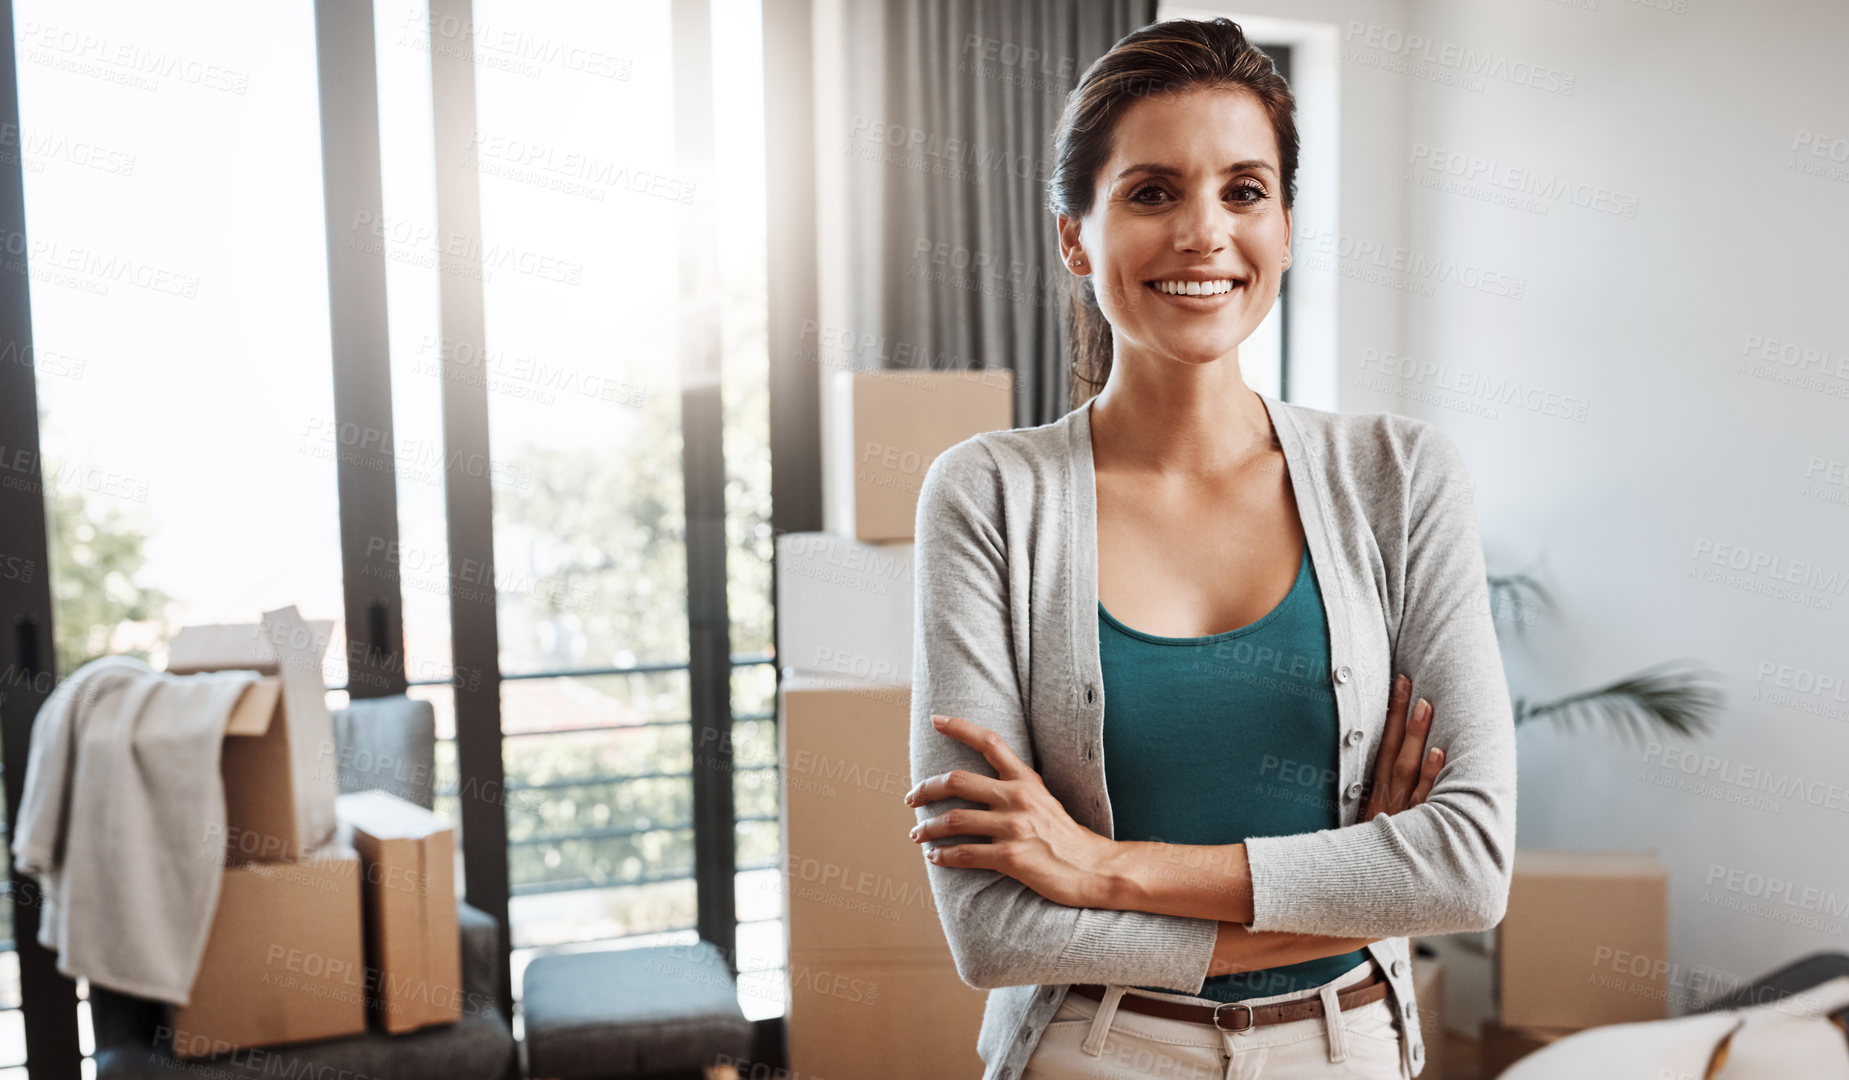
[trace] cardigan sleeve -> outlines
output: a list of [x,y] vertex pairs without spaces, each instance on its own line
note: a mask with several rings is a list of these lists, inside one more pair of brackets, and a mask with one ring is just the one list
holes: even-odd
[[[1516,756],[1512,709],[1493,621],[1470,480],[1461,454],[1443,431],[1421,422],[1412,449],[1408,512],[1405,517],[1403,593],[1390,673],[1409,675],[1415,696],[1430,700],[1435,714],[1428,744],[1444,748],[1447,757],[1425,802],[1409,810],[1344,827],[1291,836],[1249,838],[1245,843],[1253,881],[1254,931],[1291,931],[1342,936],[1401,936],[1487,930],[1499,923],[1505,910],[1515,847]],[[1370,758],[1362,781],[1372,780],[1374,761]]]
[[[999,465],[978,438],[951,447],[933,462],[921,483],[915,530],[914,666],[910,718],[910,761],[913,783],[956,769],[996,775],[979,751],[933,729],[932,714],[956,715],[999,731],[1021,760],[1035,766],[1032,726],[1024,703],[1026,627],[1025,574],[1011,577]],[[959,976],[973,988],[1072,983],[1152,985],[1192,994],[1203,988],[1218,929],[1214,920],[1138,912],[1070,907],[1048,900],[1023,883],[992,869],[938,866],[925,861],[929,883]],[[968,799],[951,798],[915,808],[920,822],[955,807],[981,807]],[[988,838],[948,836],[933,846]]]

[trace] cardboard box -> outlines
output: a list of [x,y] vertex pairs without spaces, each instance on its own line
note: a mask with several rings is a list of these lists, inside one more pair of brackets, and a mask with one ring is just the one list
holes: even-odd
[[902,799],[911,786],[909,754],[910,686],[866,684],[787,670],[779,688],[779,737],[784,788],[782,823],[787,908],[785,930],[789,954],[827,952],[907,960],[951,960],[929,884],[922,849],[908,837],[917,815]]
[[912,677],[914,597],[913,545],[909,542],[875,545],[826,533],[789,533],[776,538],[777,656],[780,666],[875,683],[909,685]]
[[[1578,1029],[1526,1027],[1513,1027],[1486,1021],[1482,1024],[1478,1047],[1478,1080],[1493,1080],[1521,1058],[1552,1043]],[[1431,1066],[1428,1055],[1428,1071]]]
[[1662,1019],[1668,1017],[1667,909],[1668,873],[1650,853],[1518,849],[1506,913],[1496,933],[1496,982],[1500,1024],[1507,1026],[1574,1029],[1606,1024]]
[[882,1080],[936,1080],[982,1076],[983,1066],[976,1049],[987,994],[962,983],[949,959],[914,961],[793,953],[788,960],[789,984],[785,1017],[790,1077],[878,1077]]
[[1444,1008],[1445,990],[1445,966],[1439,957],[1418,954],[1415,947],[1412,957],[1414,996],[1418,1013],[1418,1022],[1425,1051],[1422,1072],[1440,1080],[1446,1076],[1446,1049],[1447,1033]]
[[1013,373],[1006,370],[954,371],[886,370],[877,372],[835,371],[830,378],[824,414],[825,522],[828,531],[867,542],[912,540],[920,484],[931,462],[947,448],[977,433],[1013,428]]
[[299,862],[246,863],[226,867],[208,942],[187,1005],[171,1008],[175,1056],[186,1058],[222,1053],[242,1047],[265,1046],[358,1034],[366,1031],[365,984],[362,938],[360,859],[354,850],[336,843],[305,853]]
[[333,626],[328,620],[305,621],[293,606],[264,613],[261,623],[194,626],[181,629],[170,644],[167,671],[177,674],[224,670],[254,670],[266,676],[242,695],[229,720],[220,763],[225,789],[227,817],[226,852],[230,861],[290,861],[331,839],[335,828],[334,801],[338,788],[332,718],[326,706],[322,661]]
[[374,1009],[384,1030],[393,1034],[460,1020],[463,998],[460,941],[454,877],[455,844],[453,827],[432,812],[383,790],[341,795],[336,802],[342,837],[348,837],[362,860],[367,959]]
[[981,1062],[974,1052],[987,993],[970,987],[958,977],[929,885],[921,849],[907,835],[917,816],[902,800],[910,784],[909,738],[910,688],[786,671],[779,690],[779,733],[783,777],[783,849],[785,853],[788,1047],[794,1076],[865,1076],[869,1063],[878,1063],[880,1077],[903,1080],[980,1075]]

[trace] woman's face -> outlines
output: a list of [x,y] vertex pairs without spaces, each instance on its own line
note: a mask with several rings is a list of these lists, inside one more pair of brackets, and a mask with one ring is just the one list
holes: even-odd
[[1091,210],[1078,221],[1058,215],[1062,257],[1070,270],[1091,276],[1100,308],[1112,326],[1119,361],[1140,353],[1196,365],[1232,356],[1271,309],[1289,258],[1290,218],[1283,206],[1275,134],[1258,99],[1247,91],[1212,89],[1146,97],[1129,106],[1116,125],[1113,154],[1094,179],[1096,195]]

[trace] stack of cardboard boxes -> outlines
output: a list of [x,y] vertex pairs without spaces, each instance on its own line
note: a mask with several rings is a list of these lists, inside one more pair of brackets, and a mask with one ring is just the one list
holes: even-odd
[[1516,1060],[1573,1032],[1600,1025],[1665,1019],[1668,1015],[1667,872],[1652,853],[1523,849],[1517,852],[1506,915],[1496,931],[1495,988],[1497,1019],[1482,1024],[1479,1048],[1481,1080],[1492,1080]]
[[913,620],[912,534],[920,482],[936,455],[973,434],[1012,427],[1012,380],[1007,372],[896,372],[836,372],[831,379],[824,450],[826,532],[782,535],[777,546],[779,697],[789,987],[786,1016],[791,1071],[802,1076],[864,1076],[872,1063],[887,1080],[976,1075],[982,1066],[974,1051],[986,996],[957,976],[930,890],[921,851],[907,836],[917,817],[901,800],[910,787],[909,734]]
[[369,1006],[390,1033],[457,1019],[461,1011],[460,950],[453,881],[453,832],[432,813],[379,791],[339,798],[333,723],[326,706],[321,664],[332,628],[327,621],[307,622],[291,607],[265,613],[260,624],[198,626],[182,629],[170,645],[168,671],[173,674],[252,669],[264,676],[246,691],[229,718],[220,763],[226,798],[225,868],[216,912],[188,1004],[171,1010],[174,1055],[189,1059],[233,1050],[358,1034],[366,1031]]

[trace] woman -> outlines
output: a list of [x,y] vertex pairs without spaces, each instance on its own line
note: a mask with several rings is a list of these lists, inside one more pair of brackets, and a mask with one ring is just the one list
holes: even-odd
[[916,533],[917,625],[911,731],[912,791],[934,896],[961,978],[991,992],[977,1048],[988,1080],[1055,1080],[1073,1076],[1408,1077],[1423,1070],[1407,935],[1489,929],[1502,918],[1514,845],[1514,737],[1467,475],[1455,445],[1425,422],[1385,413],[1346,415],[1283,403],[1244,386],[1237,348],[1271,309],[1288,257],[1297,145],[1289,88],[1232,22],[1165,21],[1127,36],[1087,71],[1061,118],[1051,200],[1066,266],[1083,280],[1070,307],[1080,380],[1097,395],[1051,424],[974,436],[935,459],[921,486]]

